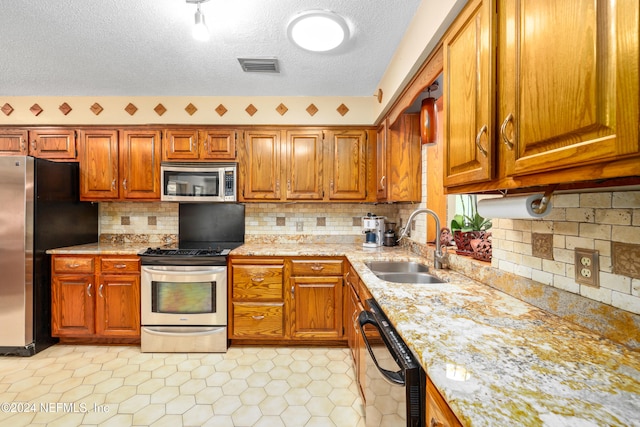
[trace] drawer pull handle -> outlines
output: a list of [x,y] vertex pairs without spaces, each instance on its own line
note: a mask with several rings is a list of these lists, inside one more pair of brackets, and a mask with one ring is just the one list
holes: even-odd
[[126,264],[115,264],[114,267],[120,269],[126,268]]
[[324,266],[317,264],[315,264],[310,268],[314,271],[322,271],[324,268]]
[[251,317],[255,320],[263,320],[265,316],[263,315],[254,315]]
[[91,291],[92,285],[90,282],[87,286],[86,291],[87,295],[90,297],[92,297]]
[[259,283],[263,282],[264,281],[264,277],[262,276],[256,276],[251,278],[252,282]]
[[70,268],[74,269],[80,267],[80,264],[75,263],[73,264],[67,264],[67,267]]
[[433,417],[431,418],[430,427],[443,427],[444,425],[442,422]]

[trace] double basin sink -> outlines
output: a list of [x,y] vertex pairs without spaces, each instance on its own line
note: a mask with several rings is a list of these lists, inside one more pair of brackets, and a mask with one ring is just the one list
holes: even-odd
[[366,266],[379,278],[386,281],[400,283],[444,283],[444,281],[430,274],[428,266],[416,262],[408,261],[374,261],[366,263]]

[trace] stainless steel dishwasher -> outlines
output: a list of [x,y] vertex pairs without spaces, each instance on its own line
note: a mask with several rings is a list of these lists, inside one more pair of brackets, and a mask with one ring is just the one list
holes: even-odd
[[366,402],[366,410],[365,414],[367,427],[397,427],[402,426],[421,427],[425,426],[426,386],[426,376],[424,370],[391,324],[389,320],[374,299],[367,299],[368,309],[359,314],[358,321],[367,350],[366,357],[364,393]]

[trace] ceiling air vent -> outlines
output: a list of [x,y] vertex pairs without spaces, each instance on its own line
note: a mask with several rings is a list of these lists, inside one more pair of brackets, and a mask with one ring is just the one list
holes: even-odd
[[238,59],[244,72],[258,72],[275,73],[279,73],[279,66],[277,58],[238,58]]

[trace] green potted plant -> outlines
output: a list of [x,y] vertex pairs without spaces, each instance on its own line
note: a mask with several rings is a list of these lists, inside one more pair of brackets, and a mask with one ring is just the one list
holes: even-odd
[[[490,233],[486,232],[493,226],[491,220],[485,218],[478,214],[477,209],[477,195],[459,195],[463,213],[455,215],[451,222],[451,229],[457,248],[457,254],[470,255],[482,260],[489,260],[491,256],[491,248]],[[482,251],[476,255],[478,249]]]

